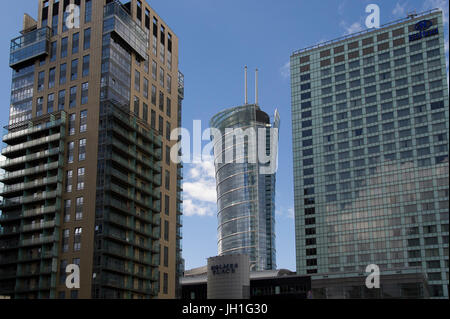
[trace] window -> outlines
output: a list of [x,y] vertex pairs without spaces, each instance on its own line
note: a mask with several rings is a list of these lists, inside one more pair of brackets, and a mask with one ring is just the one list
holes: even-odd
[[77,220],[81,220],[83,217],[83,212],[84,198],[82,197],[78,197],[76,200],[75,218]]
[[58,110],[64,110],[65,104],[65,90],[61,90],[60,92],[59,90],[58,97]]
[[169,117],[171,117],[171,101],[168,97],[166,100],[166,115]]
[[148,99],[149,95],[149,83],[148,79],[144,77],[143,92],[144,98],[147,99]]
[[168,221],[164,221],[164,239],[165,241],[169,241],[169,223]]
[[47,98],[47,113],[53,113],[54,103],[54,94],[52,93],[53,94],[49,94]]
[[77,92],[77,87],[75,86],[70,88],[69,105],[70,108],[72,108],[76,106]]
[[138,117],[139,117],[140,105],[140,101],[138,97],[134,96],[134,114]]
[[55,42],[51,42],[50,53],[50,61],[54,61],[56,60],[57,48],[57,41],[53,41]]
[[168,274],[166,273],[164,273],[163,278],[163,292],[164,294],[168,294]]
[[164,93],[160,91],[159,94],[159,109],[164,112]]
[[151,103],[156,106],[157,94],[156,88],[153,84],[152,86],[151,95]]
[[37,86],[38,92],[40,92],[44,89],[45,81],[45,71],[41,71],[40,73],[39,71],[38,78],[38,82]]
[[85,23],[87,23],[91,22],[92,12],[92,0],[86,0],[85,3]]
[[82,84],[81,99],[81,105],[87,104],[88,102],[88,98],[89,84],[90,83],[86,82]]
[[77,183],[77,190],[83,190],[84,188],[85,182],[84,184],[85,176],[85,168],[81,167],[83,168],[78,168]]
[[140,92],[140,72],[136,70],[135,71],[135,77],[134,82],[135,80],[134,86],[136,91],[139,92]]
[[36,116],[40,116],[43,115],[43,99],[44,101],[43,97],[39,97],[37,100],[36,112]]
[[156,112],[153,110],[151,110],[151,127],[152,129],[156,129]]
[[167,75],[167,90],[170,94],[172,92],[171,87],[172,89],[172,79],[170,75]]
[[84,30],[84,36],[83,49],[86,50],[90,48],[91,36],[91,30],[92,29],[88,28]]
[[74,33],[72,39],[72,54],[75,54],[79,52],[79,33],[77,32],[78,33]]
[[66,173],[66,186],[65,188],[66,192],[72,192],[73,176],[73,170],[68,170]]
[[55,85],[56,72],[56,68],[51,68],[49,71],[48,88],[50,89],[54,87]]
[[63,232],[62,250],[62,252],[67,252],[69,247],[69,243],[70,231],[69,229],[64,229]]
[[[58,7],[59,6],[54,6],[53,10],[52,25],[52,36],[54,36],[58,34]],[[56,3],[54,4],[56,5]]]
[[67,71],[67,65],[68,64],[64,63],[60,65],[59,82],[60,85],[62,85],[66,83]]
[[75,228],[74,235],[74,251],[80,251],[81,247],[81,242],[82,228]]
[[68,37],[64,37],[63,39],[62,37],[61,44],[61,55],[60,53],[61,58],[63,58],[67,57],[68,47]]
[[68,163],[73,163],[74,159],[74,151],[75,143],[73,142],[69,142],[68,145],[68,154],[67,152],[68,159]]
[[170,140],[171,130],[171,126],[170,122],[167,121],[166,124],[166,138],[169,142]]
[[75,128],[76,114],[74,113],[69,115],[69,128],[68,126],[69,134],[70,136],[75,134]]
[[84,77],[88,76],[89,75],[90,63],[90,55],[87,55],[83,57],[82,75]]
[[79,142],[79,161],[82,161],[86,159],[86,139],[81,139]]
[[[168,267],[169,252],[168,247],[164,246],[164,257],[163,255],[164,261],[164,266],[167,267]],[[167,223],[167,222],[168,221],[164,222]]]
[[160,86],[164,88],[165,77],[164,74],[164,70],[161,66],[160,68],[160,72],[159,77]]
[[66,222],[70,222],[70,219],[71,201],[72,200],[68,199],[64,201],[64,221]]
[[80,112],[80,133],[86,132],[87,128],[87,110],[84,110]]
[[74,59],[71,64],[71,81],[73,81],[77,79],[78,73],[78,59]]
[[152,76],[153,80],[157,81],[155,80],[157,80],[157,63],[154,61],[152,61]]
[[148,122],[148,105],[145,103],[143,103],[143,115],[142,117],[145,122]]
[[170,190],[170,173],[167,169],[165,172],[165,186],[166,190]]
[[166,215],[169,215],[170,213],[170,199],[168,195],[165,195],[164,211]]

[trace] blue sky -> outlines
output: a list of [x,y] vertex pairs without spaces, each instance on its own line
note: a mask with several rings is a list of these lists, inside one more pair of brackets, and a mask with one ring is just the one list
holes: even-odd
[[[415,10],[419,12],[438,7],[445,8],[446,34],[446,50],[448,55],[448,0],[403,0],[393,1],[333,0],[321,1],[299,0],[221,0],[155,0],[149,2],[180,39],[180,70],[185,74],[185,99],[183,107],[183,126],[191,131],[193,120],[202,120],[202,128],[208,128],[209,118],[222,109],[243,104],[244,97],[243,82],[243,66],[249,65],[249,101],[253,103],[254,69],[259,67],[259,105],[272,116],[276,107],[280,111],[281,121],[276,204],[277,268],[295,269],[295,242],[293,208],[293,197],[289,64],[290,55],[295,50],[365,29],[364,22],[366,17],[365,8],[370,3],[379,4],[382,24],[405,17],[407,13]],[[187,269],[204,265],[207,258],[217,254],[217,226],[213,167],[208,163],[185,165],[183,251]],[[29,13],[33,18],[37,16],[37,0],[17,0],[0,14],[0,75],[0,99],[3,106],[0,115],[0,125],[5,126],[8,121],[11,78],[11,72],[8,66],[9,56],[9,41],[20,34],[23,13]]]

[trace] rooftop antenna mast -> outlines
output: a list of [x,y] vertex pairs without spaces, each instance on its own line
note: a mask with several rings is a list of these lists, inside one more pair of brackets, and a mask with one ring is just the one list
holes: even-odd
[[416,10],[413,11],[408,13],[407,14],[407,18],[413,19],[414,18],[417,16]]
[[258,69],[256,69],[255,74],[255,105],[258,105]]
[[249,104],[248,103],[248,89],[247,82],[248,84],[247,75],[247,66],[245,66],[245,105]]

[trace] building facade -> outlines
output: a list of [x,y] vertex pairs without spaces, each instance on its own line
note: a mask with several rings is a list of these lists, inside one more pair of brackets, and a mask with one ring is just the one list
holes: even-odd
[[[178,38],[146,2],[134,0],[125,3],[109,0],[40,0],[37,21],[25,14],[22,35],[11,41],[10,65],[13,70],[10,116],[8,131],[2,141],[8,145],[1,152],[6,159],[1,164],[4,171],[0,179],[3,184],[0,223],[0,294],[20,298],[174,298],[180,293],[179,284],[181,257],[181,166],[170,161],[170,147],[177,141],[170,141],[171,129],[181,125],[181,108],[184,95],[184,79],[178,68]],[[80,289],[68,289],[66,285],[66,267],[74,263],[80,268]],[[80,10],[69,12],[72,5]]]
[[292,112],[293,137],[297,274],[337,274],[345,272],[364,272],[368,264],[378,264],[382,274],[423,272],[428,280],[431,297],[448,298],[448,218],[449,202],[448,161],[449,113],[443,18],[441,10],[433,10],[390,23],[374,30],[368,30],[294,52],[291,57]]
[[[266,299],[306,299],[312,288],[311,276],[300,276],[291,271],[283,269],[277,270],[253,271],[246,274],[249,275],[249,296],[251,300]],[[205,266],[191,271],[187,271],[182,279],[182,299],[187,300],[204,300],[209,299],[208,293],[210,282],[207,274],[208,270]]]
[[[254,137],[254,141],[264,138],[266,145],[265,155],[278,150],[271,148],[271,127],[278,130],[279,124],[279,116],[276,110],[274,120],[271,125],[269,116],[255,104],[247,105],[231,108],[220,112],[211,119],[211,127],[220,130],[222,138],[214,143],[222,143],[220,150],[215,156],[218,216],[218,255],[235,254],[249,254],[251,270],[265,270],[276,269],[275,230],[275,173],[261,174],[261,167],[274,165],[273,161],[262,165],[257,158],[255,162],[249,158],[254,155],[258,154],[258,143],[248,143]],[[248,134],[246,140],[239,141],[234,134],[227,132],[227,129],[240,129]],[[264,135],[257,138],[258,129],[263,129]],[[243,151],[239,154],[238,148],[242,147]],[[232,161],[226,160],[233,157]]]

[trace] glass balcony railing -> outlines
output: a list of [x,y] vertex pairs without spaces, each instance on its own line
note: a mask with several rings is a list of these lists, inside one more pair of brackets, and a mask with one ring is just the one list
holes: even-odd
[[139,56],[142,60],[146,60],[146,53],[148,46],[148,32],[140,27],[136,21],[134,21],[130,14],[123,7],[119,2],[115,1],[108,4],[104,7],[104,20],[103,33],[114,32],[124,40]]
[[61,134],[57,133],[52,135],[39,138],[35,140],[30,141],[16,145],[8,146],[2,150],[2,154],[5,154],[36,146],[58,140],[61,138]]
[[39,179],[29,182],[10,185],[4,185],[2,188],[0,185],[0,195],[1,195],[17,191],[21,191],[25,189],[29,189],[31,188],[38,187],[50,184],[53,184],[58,182],[58,176],[53,176],[55,177],[51,177]]
[[56,161],[58,162],[54,162],[34,167],[17,171],[11,172],[7,172],[3,174],[0,174],[0,181],[3,181],[15,178],[21,177],[26,175],[30,175],[41,172],[49,170],[57,169],[60,166],[62,166],[62,161]]
[[10,52],[10,67],[14,67],[21,63],[31,59],[36,58],[42,55],[48,55],[49,51],[50,31],[50,27],[43,27],[43,28],[32,31],[25,34],[12,40],[11,39]]
[[43,207],[36,209],[24,211],[22,215],[24,217],[28,217],[37,216],[41,215],[55,212],[57,209],[58,208],[54,205],[51,206]]
[[62,118],[60,119],[36,125],[19,131],[7,133],[7,134],[3,136],[3,142],[6,142],[13,139],[31,134],[50,128],[59,126],[64,123],[66,119],[65,112],[62,112]]
[[25,225],[22,226],[22,231],[24,232],[37,230],[41,229],[54,227],[56,225],[55,221],[46,221],[48,222],[43,222],[31,224]]
[[53,242],[54,241],[58,241],[58,236],[41,236],[43,237],[26,239],[21,242],[21,246],[27,246],[44,244]]
[[0,167],[3,168],[22,163],[27,162],[38,159],[55,155],[59,153],[60,152],[60,148],[56,148],[52,149],[35,153],[12,159],[8,159],[4,161],[0,162]]

